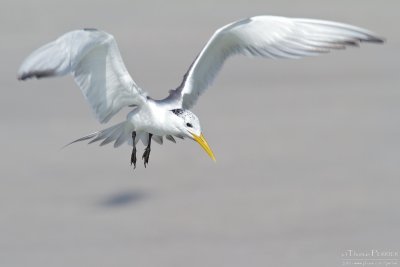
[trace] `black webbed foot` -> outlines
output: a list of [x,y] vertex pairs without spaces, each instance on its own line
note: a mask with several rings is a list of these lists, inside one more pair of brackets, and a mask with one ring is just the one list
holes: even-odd
[[149,159],[151,148],[151,144],[152,134],[149,134],[149,139],[148,144],[146,148],[142,157],[143,161],[144,159],[144,163],[145,169],[149,161]]
[[131,157],[131,165],[133,164],[134,166],[134,170],[136,167],[136,160],[137,162],[136,153],[136,143],[135,145],[136,132],[134,131],[133,130],[132,135],[133,147]]
[[145,151],[142,157],[142,158],[144,161],[144,166],[146,167],[149,161],[149,158],[151,149],[148,147],[146,147]]

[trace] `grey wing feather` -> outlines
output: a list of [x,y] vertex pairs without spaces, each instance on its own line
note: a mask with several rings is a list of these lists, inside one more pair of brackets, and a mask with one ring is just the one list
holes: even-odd
[[343,49],[347,46],[358,46],[360,42],[382,43],[384,40],[372,32],[358,27],[342,23],[311,19],[302,19],[268,16],[257,16],[232,23],[217,30],[194,61],[185,75],[181,84],[177,89],[170,91],[170,95],[163,101],[176,107],[191,108],[196,102],[198,98],[211,84],[227,58],[235,54],[240,54],[250,56],[257,56],[276,59],[283,58],[295,59],[310,56],[314,56],[338,49]]
[[146,93],[139,88],[128,73],[123,62],[116,42],[113,36],[105,32],[92,29],[88,30],[78,30],[66,33],[56,40],[41,47],[32,53],[25,59],[20,68],[17,75],[18,79],[23,80],[34,77],[39,78],[54,76],[62,76],[70,73],[74,76],[75,80],[100,122],[105,123],[124,106],[134,105],[141,106],[146,100]]

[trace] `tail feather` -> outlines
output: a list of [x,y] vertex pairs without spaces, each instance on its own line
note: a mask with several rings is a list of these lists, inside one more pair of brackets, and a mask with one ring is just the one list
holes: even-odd
[[156,142],[161,145],[163,144],[163,137],[162,136],[154,135],[153,135],[152,139]]
[[100,144],[100,146],[103,146],[107,144],[116,140],[121,132],[123,131],[123,127],[121,130],[121,127],[116,127],[110,131],[106,138]]
[[167,134],[166,139],[174,143],[176,143],[175,139],[172,137],[174,136],[168,135]]
[[132,129],[131,131],[129,127],[124,127],[123,131],[120,132],[120,134],[116,140],[114,144],[115,149],[116,148],[120,146],[126,142],[127,140],[131,140],[132,134]]
[[105,129],[97,132],[97,134],[95,138],[89,142],[89,144],[105,139],[115,130],[119,128],[121,124],[126,123],[124,122],[119,124],[118,124]]
[[140,141],[139,140],[141,141],[143,145],[147,146],[148,145],[149,135],[147,133],[143,132],[137,132],[136,138],[136,142]]
[[[114,147],[116,148],[127,142],[130,145],[132,145],[132,131],[135,131],[133,126],[129,121],[125,121],[105,129],[90,134],[75,140],[67,144],[63,148],[75,143],[82,141],[89,140],[88,144],[91,144],[95,142],[102,141],[99,145],[102,146],[114,142]],[[136,134],[135,144],[140,140],[142,141],[144,145],[148,145],[148,140],[149,134],[146,132],[139,131]],[[153,140],[161,145],[163,142],[163,136],[153,135]],[[176,143],[175,139],[172,136],[168,135],[165,137],[170,141]],[[177,136],[175,137],[182,138],[181,136]]]
[[77,142],[84,141],[90,139],[94,137],[99,133],[97,132],[92,133],[90,134],[75,140],[63,146],[62,148],[64,148]]
[[111,143],[115,140],[114,147],[118,147],[128,141],[129,144],[131,138],[131,134],[134,129],[133,125],[129,122],[125,121],[100,131],[95,132],[75,140],[71,142],[64,146],[65,147],[80,141],[90,140],[89,144],[99,141],[104,140],[99,145],[102,146]]

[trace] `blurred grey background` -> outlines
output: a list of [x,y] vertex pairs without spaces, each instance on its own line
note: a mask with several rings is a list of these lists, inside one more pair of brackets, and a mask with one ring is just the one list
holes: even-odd
[[[287,0],[261,1],[77,1],[19,1],[3,0],[0,15],[1,90],[0,107],[1,128],[0,209],[0,266],[279,266],[342,266],[342,252],[348,250],[400,250],[400,149],[399,0],[373,1],[291,1]],[[350,23],[367,28],[389,39],[385,45],[363,45],[361,49],[350,49],[315,58],[293,61],[277,61],[236,57],[228,62],[212,87],[200,100],[194,111],[200,118],[204,132],[217,157],[217,164],[213,163],[196,143],[187,140],[176,144],[153,145],[149,168],[145,169],[141,161],[134,172],[129,164],[130,146],[120,148],[89,146],[82,143],[60,150],[63,145],[76,138],[120,121],[129,110],[124,110],[106,126],[98,124],[71,77],[25,82],[16,81],[16,72],[23,59],[36,48],[70,30],[86,27],[97,27],[115,35],[128,69],[136,82],[156,98],[165,97],[167,90],[177,87],[193,59],[216,29],[234,20],[261,14],[326,19]]]

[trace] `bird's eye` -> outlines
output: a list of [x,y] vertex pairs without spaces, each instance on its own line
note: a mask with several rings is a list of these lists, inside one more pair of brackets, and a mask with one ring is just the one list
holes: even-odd
[[194,126],[190,123],[186,123],[186,126],[190,128],[192,128]]

